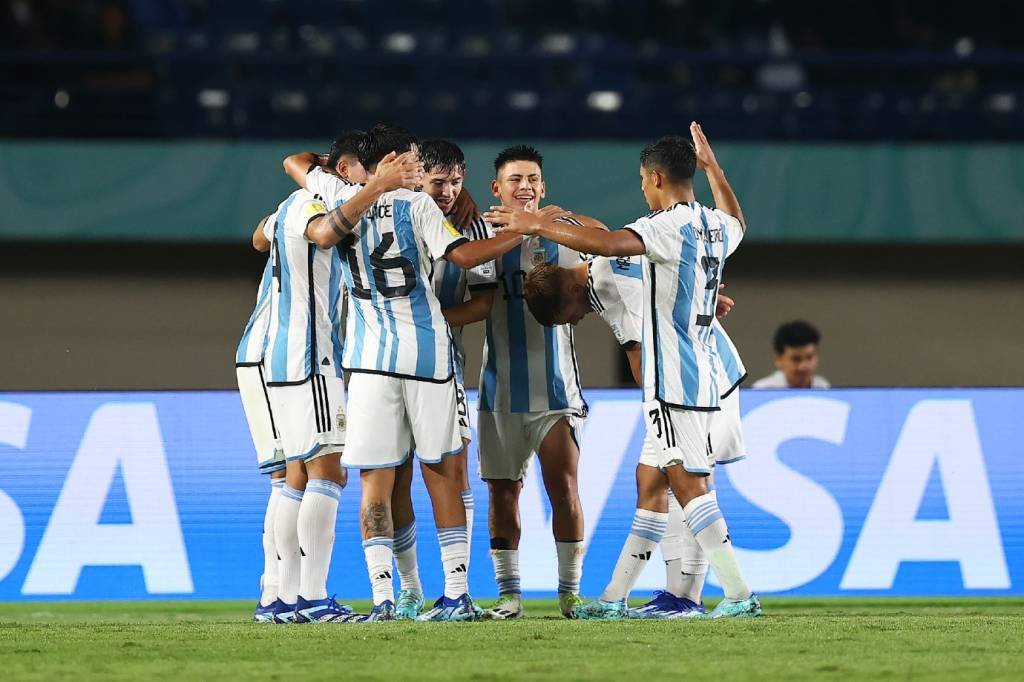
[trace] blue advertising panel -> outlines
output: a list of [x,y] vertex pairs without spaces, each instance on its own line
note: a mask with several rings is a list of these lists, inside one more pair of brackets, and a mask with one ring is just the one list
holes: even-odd
[[[826,391],[744,391],[741,400],[748,459],[715,470],[719,499],[749,582],[758,592],[803,595],[1024,595],[1024,389],[855,389]],[[204,392],[56,393],[0,393],[0,600],[77,599],[254,598],[262,562],[261,530],[269,484],[258,473],[238,395],[232,391]],[[582,592],[593,595],[603,590],[630,525],[635,501],[633,473],[643,434],[638,391],[632,390],[588,390],[591,411],[581,442],[580,486],[588,544]],[[524,592],[551,595],[557,582],[549,508],[535,467],[525,482],[522,498],[521,568]],[[354,475],[342,496],[329,590],[347,599],[370,596],[358,534],[358,476]],[[470,588],[479,597],[496,595],[488,552],[485,485],[475,480],[476,509]],[[440,560],[426,495],[418,479],[413,492],[419,527],[421,573],[429,593],[441,593]],[[665,575],[660,561],[653,561],[638,582],[638,591],[662,588]]]

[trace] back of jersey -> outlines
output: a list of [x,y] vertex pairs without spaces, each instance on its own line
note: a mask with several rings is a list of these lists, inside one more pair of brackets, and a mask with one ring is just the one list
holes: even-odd
[[[273,278],[273,256],[271,253],[268,258],[261,277],[255,307],[246,325],[236,351],[236,366],[253,366],[261,364],[263,360],[267,342],[267,330],[269,325],[270,311],[271,285]],[[263,232],[268,241],[272,242],[274,229],[277,221],[277,215],[276,211],[266,219]]]
[[573,327],[569,325],[546,327],[537,322],[526,305],[523,288],[527,274],[535,267],[543,263],[553,263],[568,268],[582,261],[580,253],[539,237],[530,236],[496,262],[499,286],[491,313],[486,322],[483,368],[481,372],[479,406],[481,411],[521,413],[532,412],[563,411],[586,415],[587,407],[582,395],[574,346]]
[[267,333],[266,359],[269,373],[267,380],[268,385],[285,385],[302,383],[315,375],[341,376],[341,349],[334,328],[334,314],[339,302],[341,266],[335,249],[320,249],[305,237],[305,230],[311,220],[326,213],[327,209],[323,202],[306,190],[300,189],[288,197],[278,208],[271,251],[272,273],[269,325]]
[[739,221],[719,210],[712,210],[694,202],[689,204],[680,203],[664,211],[659,211],[626,226],[643,240],[645,247],[644,290],[645,294],[643,362],[645,400],[656,399],[673,407],[716,410],[722,392],[719,362],[712,334],[719,284],[725,259],[735,250],[743,235]]
[[368,372],[436,382],[448,381],[454,374],[454,359],[450,332],[431,284],[431,273],[435,260],[442,258],[453,248],[466,240],[446,219],[428,194],[403,189],[383,194],[366,212],[354,229],[352,238],[340,244],[345,283],[350,296],[350,308],[347,321],[344,368],[356,372]]

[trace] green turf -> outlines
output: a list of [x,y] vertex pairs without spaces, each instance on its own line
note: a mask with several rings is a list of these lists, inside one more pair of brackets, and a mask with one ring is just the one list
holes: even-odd
[[765,618],[743,621],[685,621],[569,622],[558,617],[554,601],[529,602],[527,620],[455,624],[396,623],[365,625],[267,626],[247,622],[252,604],[235,602],[60,603],[0,604],[0,677],[4,680],[159,680],[164,679],[313,680],[411,679],[534,680],[596,679],[635,680],[799,680],[903,679],[1020,680],[1024,661],[1024,599],[957,600],[806,600],[765,598]]

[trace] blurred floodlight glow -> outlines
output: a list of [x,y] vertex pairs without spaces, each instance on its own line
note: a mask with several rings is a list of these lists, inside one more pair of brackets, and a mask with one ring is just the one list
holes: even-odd
[[620,93],[613,91],[594,91],[589,94],[587,98],[587,103],[590,108],[595,110],[609,112],[616,111],[621,108],[622,102],[622,97]]
[[197,100],[200,105],[205,108],[224,108],[229,104],[230,98],[229,94],[226,90],[220,89],[203,89],[198,92],[197,96]]

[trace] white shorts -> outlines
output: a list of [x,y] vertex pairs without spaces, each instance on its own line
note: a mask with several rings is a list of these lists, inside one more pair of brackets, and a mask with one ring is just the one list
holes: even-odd
[[267,386],[283,451],[288,461],[299,460],[307,461],[328,454],[341,453],[346,437],[345,395],[343,378],[316,375],[299,385]]
[[720,411],[712,413],[711,432],[711,442],[714,458],[717,464],[729,464],[746,458],[746,451],[742,428],[739,399],[740,391],[738,385],[735,389],[720,401]]
[[261,473],[269,473],[283,469],[285,465],[285,460],[275,425],[273,412],[263,376],[262,365],[236,366],[236,374],[240,397],[256,453],[257,463]]
[[[413,451],[423,463],[438,463],[445,457],[459,453],[463,448],[456,383],[454,379],[441,383],[354,371],[349,380],[349,429],[342,464],[350,468],[366,469],[395,467],[403,463]],[[468,412],[464,404],[462,410]]]
[[468,401],[464,386],[461,380],[456,379],[456,392],[457,412],[459,429],[461,437],[465,443],[469,443],[472,439],[472,434]]
[[485,480],[520,480],[525,477],[533,454],[539,452],[541,444],[551,429],[563,417],[568,421],[574,440],[578,441],[576,430],[580,420],[575,411],[571,410],[519,413],[490,412],[481,410],[478,414],[479,456],[479,476]]
[[662,469],[680,463],[687,472],[700,475],[709,475],[716,461],[712,449],[711,428],[714,411],[686,410],[668,407],[657,400],[643,402],[644,415],[647,429],[640,463]]

